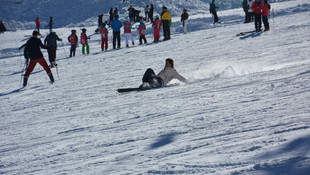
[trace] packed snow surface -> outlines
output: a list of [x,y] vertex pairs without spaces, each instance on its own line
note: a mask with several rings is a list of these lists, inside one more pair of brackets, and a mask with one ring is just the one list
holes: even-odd
[[[17,48],[26,42],[32,30],[22,30],[0,34],[0,174],[163,174],[272,174],[306,175],[310,173],[310,48],[310,4],[308,0],[299,0],[273,3],[269,20],[271,29],[269,32],[254,33],[239,37],[235,34],[255,29],[253,23],[243,24],[244,14],[241,8],[219,12],[219,18],[224,23],[212,25],[213,19],[209,14],[191,15],[189,21],[189,34],[183,34],[179,16],[174,16],[172,27],[172,40],[153,44],[151,24],[147,23],[147,34],[148,45],[138,45],[138,35],[134,33],[136,45],[127,49],[122,39],[122,49],[112,51],[112,35],[110,30],[109,49],[106,53],[100,51],[100,36],[94,33],[96,26],[88,27],[87,31],[90,37],[90,54],[82,55],[79,46],[76,57],[68,58],[70,45],[67,40],[72,28],[56,28],[56,32],[64,41],[58,43],[57,57],[58,71],[53,67],[52,71],[56,80],[54,84],[49,84],[49,79],[42,67],[38,64],[30,76],[27,88],[19,89],[24,61],[23,52]],[[189,81],[185,84],[174,80],[170,83],[180,85],[139,92],[117,94],[117,88],[138,87],[146,68],[153,68],[157,74],[163,67],[166,58],[174,58],[176,70]],[[41,37],[43,41],[48,31],[44,29]],[[48,59],[46,50],[42,49],[44,56]]]

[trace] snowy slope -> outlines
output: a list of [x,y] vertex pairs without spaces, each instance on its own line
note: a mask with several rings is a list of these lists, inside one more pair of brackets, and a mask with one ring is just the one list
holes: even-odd
[[[43,69],[38,64],[29,79],[29,86],[22,90],[19,89],[23,60],[22,53],[17,48],[28,40],[23,35],[31,34],[32,30],[22,30],[0,34],[0,159],[0,174],[191,174],[310,174],[310,135],[310,70],[309,49],[310,39],[309,2],[305,0],[297,0],[270,4],[275,8],[274,19],[270,18],[271,32],[256,33],[240,37],[235,36],[238,32],[253,30],[253,24],[243,24],[243,9],[223,11],[218,14],[224,24],[212,25],[211,15],[192,15],[189,21],[189,34],[183,35],[176,15],[172,28],[172,40],[164,42],[105,52],[100,51],[100,36],[92,33],[96,26],[87,28],[91,38],[90,42],[91,54],[83,56],[77,50],[77,57],[66,58],[70,47],[66,40],[72,28],[61,28],[55,29],[59,36],[64,39],[64,47],[60,41],[57,53],[59,79],[55,69],[52,70],[57,82],[51,85]],[[115,89],[122,87],[136,87],[140,85],[142,76],[145,70],[151,66],[157,73],[164,67],[164,60],[169,57],[174,58],[177,71],[190,81],[186,84],[175,81],[179,86],[132,93],[118,94]],[[149,34],[147,38],[150,43],[153,35]],[[43,50],[46,59],[48,54]],[[44,36],[48,30],[42,31]],[[110,48],[112,46],[110,33]]]

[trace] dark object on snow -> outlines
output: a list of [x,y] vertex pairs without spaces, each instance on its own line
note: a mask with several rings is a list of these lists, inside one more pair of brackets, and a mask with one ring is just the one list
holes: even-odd
[[0,32],[4,32],[7,31],[7,30],[3,22],[1,20],[0,23]]

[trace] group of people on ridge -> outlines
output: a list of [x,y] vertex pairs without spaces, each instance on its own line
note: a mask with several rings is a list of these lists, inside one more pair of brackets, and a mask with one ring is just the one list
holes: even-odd
[[254,16],[255,31],[262,31],[262,20],[265,28],[264,31],[269,31],[270,29],[268,19],[269,13],[270,7],[271,9],[269,2],[268,4],[268,0],[243,0],[243,1],[242,5],[245,13],[245,23],[248,23],[252,21]]

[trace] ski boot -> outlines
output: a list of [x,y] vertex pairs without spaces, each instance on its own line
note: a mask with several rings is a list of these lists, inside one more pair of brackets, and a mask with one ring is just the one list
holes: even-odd
[[54,83],[54,78],[52,73],[49,73],[48,75],[50,79],[50,82],[51,84]]

